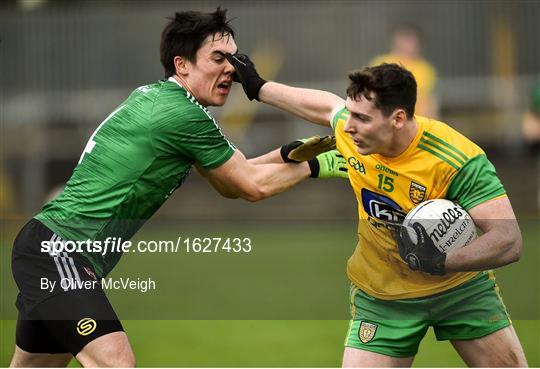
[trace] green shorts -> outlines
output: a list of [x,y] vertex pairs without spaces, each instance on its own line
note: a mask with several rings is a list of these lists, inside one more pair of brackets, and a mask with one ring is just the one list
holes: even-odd
[[381,300],[364,293],[355,286],[351,286],[351,308],[352,318],[344,346],[351,347],[395,357],[408,357],[416,355],[420,342],[431,325],[438,340],[464,340],[482,337],[508,326],[511,322],[498,290],[494,277],[490,277],[490,272],[481,272],[470,280],[445,292],[427,297],[396,300]]

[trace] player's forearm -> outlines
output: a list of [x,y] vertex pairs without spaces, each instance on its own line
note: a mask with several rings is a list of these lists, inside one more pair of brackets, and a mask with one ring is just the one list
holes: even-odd
[[244,155],[238,149],[231,158],[224,164],[216,168],[208,170],[199,167],[200,172],[221,195],[230,198],[241,198],[251,201],[258,201],[277,194],[286,190],[300,182],[311,175],[311,169],[307,162],[298,163],[262,164],[253,164],[247,161]]
[[264,164],[279,163],[283,163],[283,160],[280,153],[280,149],[276,149],[268,153],[254,158],[248,159],[248,163],[256,165]]
[[266,82],[259,91],[259,99],[263,102],[288,112],[301,118],[317,124],[325,125],[329,125],[332,118],[332,113],[345,104],[344,100],[338,96],[326,91],[317,90],[311,89],[297,88],[274,82]]
[[310,176],[311,172],[307,162],[300,163],[267,164],[254,166],[253,180],[258,190],[257,197],[252,199],[247,199],[250,201],[257,201],[276,195],[289,189],[296,185]]
[[482,235],[465,247],[453,250],[447,254],[445,266],[446,272],[475,271],[486,270],[503,266],[518,261],[520,257],[522,249],[522,241],[520,232],[516,222],[515,224],[509,220],[499,220],[499,227],[491,230]]

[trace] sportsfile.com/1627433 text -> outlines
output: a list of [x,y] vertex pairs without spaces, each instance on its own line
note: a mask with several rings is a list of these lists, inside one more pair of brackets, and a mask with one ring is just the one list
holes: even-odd
[[252,240],[248,237],[185,237],[179,236],[174,240],[142,240],[134,242],[115,237],[109,237],[104,240],[69,241],[43,241],[41,244],[41,252],[55,256],[62,252],[74,253],[81,253],[85,252],[102,254],[103,255],[114,252],[126,253],[130,252],[149,253],[176,253],[180,252],[191,253],[250,253],[252,250]]

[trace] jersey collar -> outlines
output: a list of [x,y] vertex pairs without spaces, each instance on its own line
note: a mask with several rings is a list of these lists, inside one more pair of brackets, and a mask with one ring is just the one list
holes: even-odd
[[172,82],[176,84],[180,87],[185,90],[185,89],[175,78],[171,76],[171,77],[168,78],[168,81]]
[[[186,95],[189,99],[193,99],[198,104],[202,106],[194,96],[183,86],[173,77],[172,76],[168,78],[169,83],[170,82],[172,82],[176,84],[185,91]],[[205,107],[204,107],[205,109],[207,108]]]

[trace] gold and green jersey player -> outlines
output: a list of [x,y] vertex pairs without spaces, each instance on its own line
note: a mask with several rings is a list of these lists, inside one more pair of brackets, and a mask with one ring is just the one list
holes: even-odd
[[484,202],[507,195],[496,173],[494,166],[490,163],[482,149],[461,134],[442,122],[415,115],[418,130],[408,148],[396,157],[386,157],[380,154],[361,155],[356,149],[353,139],[343,129],[350,115],[345,107],[334,116],[333,123],[338,149],[348,162],[350,182],[358,201],[358,244],[347,265],[347,272],[351,281],[369,295],[386,300],[422,297],[439,293],[459,285],[475,276],[477,272],[461,272],[447,273],[443,276],[431,276],[411,270],[400,257],[393,234],[393,226],[401,224],[406,214],[423,200],[445,198],[456,202],[468,210]]
[[[347,162],[350,182],[359,206],[358,244],[347,264],[347,272],[352,284],[350,298],[352,318],[345,345],[343,367],[379,367],[410,366],[428,328],[432,326],[438,339],[450,340],[460,355],[469,366],[527,366],[525,356],[498,292],[491,269],[518,261],[522,247],[521,234],[509,200],[493,166],[478,146],[444,123],[415,115],[417,87],[413,74],[398,64],[383,64],[350,73],[346,100],[326,91],[296,88],[273,82],[264,83],[255,98],[315,123],[332,127],[335,131],[337,147]],[[408,211],[423,200],[445,198],[457,202],[467,210],[482,234],[465,247],[441,253],[420,224],[412,224],[418,236],[414,242],[402,232],[401,223]],[[258,75],[252,62],[244,54],[229,57],[247,94]]]

